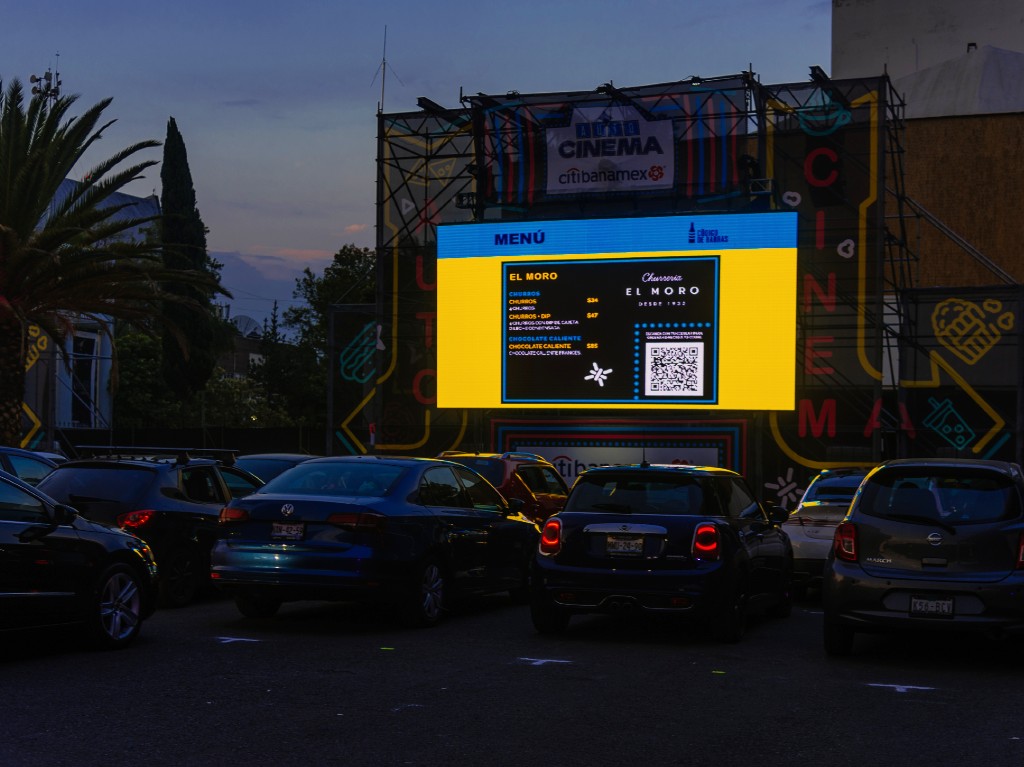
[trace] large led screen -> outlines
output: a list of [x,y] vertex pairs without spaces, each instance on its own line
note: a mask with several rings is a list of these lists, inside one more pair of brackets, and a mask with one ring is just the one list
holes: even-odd
[[437,391],[439,407],[482,408],[516,407],[773,410],[794,408],[797,213],[721,215],[444,225],[438,227]]

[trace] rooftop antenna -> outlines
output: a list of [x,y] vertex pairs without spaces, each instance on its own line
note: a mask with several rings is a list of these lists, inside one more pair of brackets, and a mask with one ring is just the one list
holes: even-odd
[[[384,43],[382,61],[377,71],[381,76],[381,92],[380,101],[378,105],[378,114],[382,113],[384,108],[384,101],[387,70],[386,52],[387,38],[387,27],[385,24],[384,33]],[[392,73],[404,87],[404,84],[399,77],[393,71]]]

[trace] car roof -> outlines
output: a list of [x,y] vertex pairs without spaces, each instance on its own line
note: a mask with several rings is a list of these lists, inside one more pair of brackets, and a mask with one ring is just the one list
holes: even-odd
[[985,469],[1002,473],[1009,476],[1021,477],[1021,466],[1011,462],[988,459],[954,458],[938,457],[940,458],[916,458],[894,459],[883,462],[875,470],[890,468],[916,468],[943,469],[959,467]]
[[286,461],[295,460],[304,460],[325,457],[327,456],[314,455],[302,453],[276,452],[269,452],[267,453],[243,454],[237,456],[237,460],[246,459],[271,460],[282,460]]
[[450,451],[444,451],[437,456],[438,459],[475,458],[482,459],[507,460],[521,462],[533,462],[547,464],[551,464],[548,459],[538,454],[520,451],[508,451],[503,453],[464,451],[448,450]]
[[639,464],[626,464],[597,466],[588,469],[579,476],[595,474],[612,473],[627,471],[637,473],[652,473],[675,474],[694,476],[725,476],[734,477],[742,475],[732,470],[719,467],[683,464],[653,464],[644,462]]

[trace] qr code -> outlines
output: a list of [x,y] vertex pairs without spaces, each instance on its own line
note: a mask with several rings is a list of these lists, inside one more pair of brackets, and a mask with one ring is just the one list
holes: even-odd
[[646,361],[645,392],[647,396],[703,396],[704,343],[697,343],[651,343],[646,345]]

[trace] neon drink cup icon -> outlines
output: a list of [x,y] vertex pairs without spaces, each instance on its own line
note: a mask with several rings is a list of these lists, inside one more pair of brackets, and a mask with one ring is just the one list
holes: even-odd
[[924,421],[924,426],[932,429],[958,450],[964,449],[974,441],[976,435],[963,418],[955,409],[948,398],[940,402],[930,397],[928,401],[933,410]]

